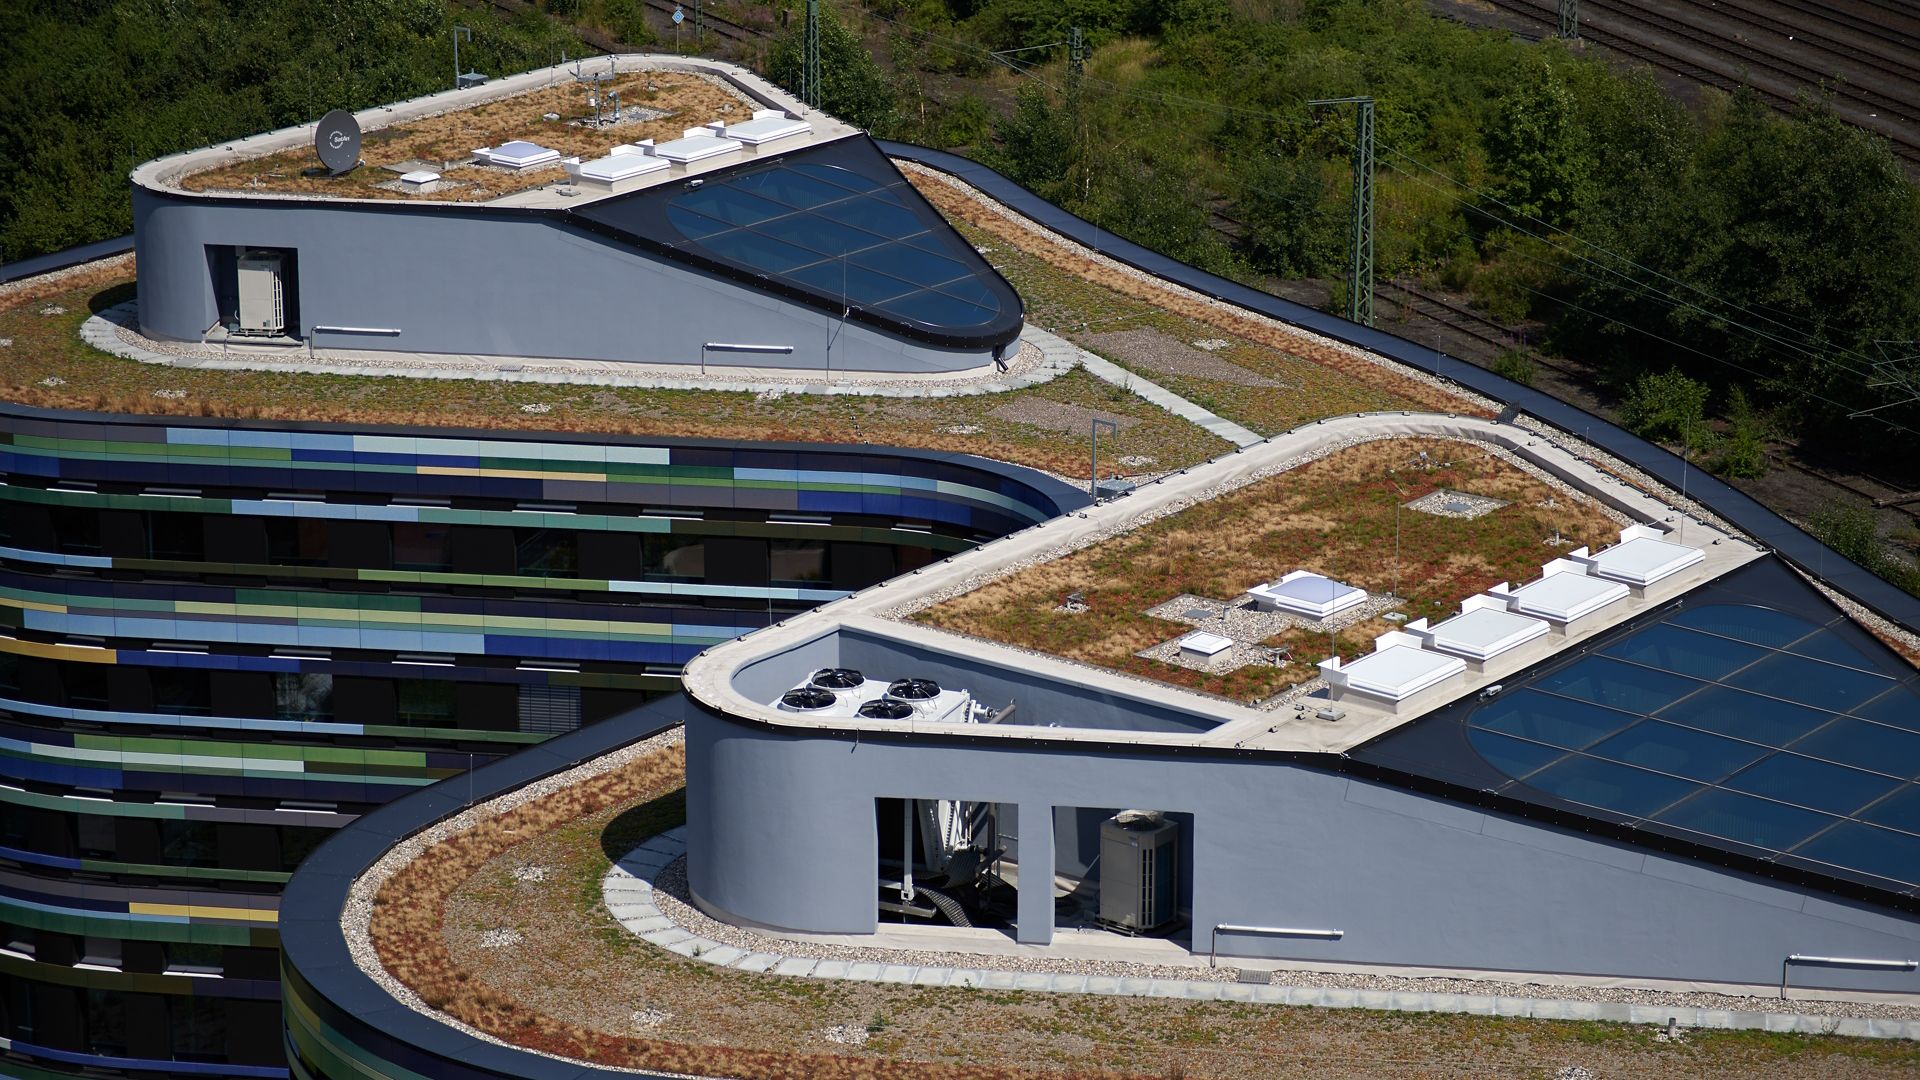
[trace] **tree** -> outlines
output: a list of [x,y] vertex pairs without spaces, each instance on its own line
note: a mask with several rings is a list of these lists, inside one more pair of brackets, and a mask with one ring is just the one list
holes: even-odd
[[1501,177],[1494,194],[1506,206],[1492,208],[1504,218],[1514,212],[1556,226],[1568,224],[1585,201],[1590,165],[1578,135],[1573,96],[1553,65],[1536,57],[1500,100],[1486,140],[1491,166]]
[[[856,34],[840,21],[829,5],[822,3],[819,10],[821,89],[819,107],[827,113],[858,127],[882,136],[888,134],[895,121],[897,106],[893,87]],[[773,43],[765,71],[769,80],[798,95],[804,71],[804,19],[797,10]]]

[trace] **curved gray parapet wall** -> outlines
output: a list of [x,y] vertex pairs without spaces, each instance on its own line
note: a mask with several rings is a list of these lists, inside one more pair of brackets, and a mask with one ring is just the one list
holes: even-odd
[[881,141],[880,146],[891,156],[953,175],[1043,226],[1113,259],[1206,295],[1435,374],[1515,407],[1628,462],[1713,511],[1803,571],[1911,631],[1920,633],[1920,600],[1847,559],[1747,495],[1667,451],[1585,410],[1423,345],[1261,291],[1190,266],[1101,229],[1042,198],[994,170],[958,155],[904,143]]
[[657,1073],[604,1069],[514,1048],[472,1035],[402,1004],[358,966],[342,933],[341,916],[354,881],[402,840],[468,808],[672,728],[684,720],[684,698],[674,697],[545,743],[478,770],[458,784],[433,786],[390,803],[336,834],[309,857],[294,876],[281,907],[284,1032],[291,1076],[297,1080],[364,1080],[369,1077],[445,1080],[574,1080],[665,1076]]

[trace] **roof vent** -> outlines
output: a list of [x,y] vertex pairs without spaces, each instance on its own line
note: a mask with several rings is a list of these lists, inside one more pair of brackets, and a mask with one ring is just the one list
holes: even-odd
[[832,707],[837,700],[836,695],[830,691],[811,686],[790,690],[783,694],[780,700],[781,706],[792,711],[807,712],[823,710]]
[[814,672],[809,683],[814,687],[829,690],[845,690],[859,687],[865,682],[864,677],[860,671],[847,668],[823,668]]
[[887,696],[906,701],[924,701],[933,699],[939,695],[940,687],[934,680],[920,678],[905,678],[890,683],[887,689]]
[[857,710],[859,716],[870,719],[893,720],[905,719],[912,715],[914,709],[905,701],[889,699],[874,699],[861,704]]

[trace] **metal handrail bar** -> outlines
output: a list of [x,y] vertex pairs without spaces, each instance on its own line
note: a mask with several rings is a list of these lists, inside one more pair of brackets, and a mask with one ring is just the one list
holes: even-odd
[[314,340],[317,335],[324,332],[329,333],[355,334],[389,336],[400,336],[402,332],[399,328],[389,328],[319,325],[310,327],[308,335],[309,357],[313,358],[315,345]]
[[1251,934],[1270,936],[1303,937],[1330,940],[1341,939],[1345,931],[1337,929],[1325,929],[1272,927],[1242,924],[1220,923],[1214,926],[1210,935],[1209,968],[1215,967],[1217,960],[1217,940],[1220,933]]
[[1794,963],[1901,970],[1920,970],[1920,960],[1908,959],[1887,959],[1821,956],[1804,954],[1790,954],[1783,959],[1780,989],[1780,999],[1786,1000],[1789,966]]

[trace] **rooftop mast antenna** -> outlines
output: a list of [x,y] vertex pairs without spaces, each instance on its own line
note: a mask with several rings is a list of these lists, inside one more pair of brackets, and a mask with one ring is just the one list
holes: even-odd
[[819,0],[806,0],[803,40],[803,70],[801,84],[801,98],[804,103],[817,110],[820,106],[822,98],[820,52]]

